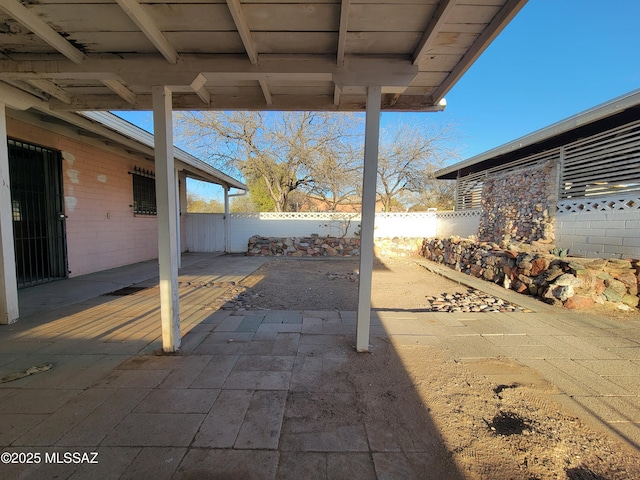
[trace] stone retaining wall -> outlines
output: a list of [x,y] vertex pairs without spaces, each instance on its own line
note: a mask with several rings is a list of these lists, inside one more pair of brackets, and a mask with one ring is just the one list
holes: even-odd
[[484,181],[482,193],[482,211],[478,233],[479,238],[484,241],[499,242],[508,242],[513,239],[520,241],[554,240],[554,216],[557,197],[555,182],[555,160],[490,174]]
[[561,258],[549,253],[549,245],[541,243],[509,245],[508,249],[502,249],[498,244],[491,242],[478,242],[474,239],[464,239],[452,237],[447,239],[424,239],[422,247],[421,255],[430,260],[444,264],[451,268],[485,280],[500,284],[517,292],[536,296],[551,304],[563,305],[568,308],[586,308],[593,307],[595,303],[611,302],[637,308],[639,303],[638,290],[640,263],[636,260],[585,258]]
[[[360,239],[356,237],[341,238],[337,237],[320,237],[316,236],[306,237],[289,237],[285,238],[253,236],[249,239],[247,256],[289,256],[293,257],[312,256],[360,256]],[[422,246],[422,238],[395,237],[391,238],[375,238],[375,255],[381,257],[394,257],[419,256]]]

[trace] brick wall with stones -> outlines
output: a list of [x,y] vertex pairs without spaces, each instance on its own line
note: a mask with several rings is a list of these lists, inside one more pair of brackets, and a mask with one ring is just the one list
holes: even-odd
[[596,303],[612,302],[622,308],[638,307],[639,302],[638,291],[640,264],[639,260],[586,258],[570,257],[560,258],[546,251],[544,244],[522,245],[516,250],[513,243],[508,250],[493,242],[479,242],[474,239],[463,239],[456,237],[445,239],[424,239],[422,247],[421,255],[426,258],[478,278],[497,283],[520,293],[536,296],[548,303],[565,306],[567,308],[591,308]]
[[545,240],[554,241],[554,216],[557,197],[555,183],[555,161],[548,161],[543,163],[489,175],[484,183],[482,193],[482,211],[478,233],[479,238],[484,241],[501,242],[507,243],[511,240],[526,241]]
[[[249,239],[247,256],[289,256],[293,257],[310,256],[359,256],[360,250],[360,239],[356,237],[345,238],[333,237],[295,237],[283,238],[254,236]],[[391,238],[375,238],[375,255],[381,257],[395,257],[418,256],[422,247],[422,238],[395,237]]]

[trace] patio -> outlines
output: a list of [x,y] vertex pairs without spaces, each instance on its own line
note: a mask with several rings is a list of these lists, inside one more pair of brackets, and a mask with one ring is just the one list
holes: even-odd
[[[426,363],[439,361],[434,349],[496,383],[523,381],[523,369],[497,369],[492,361],[507,358],[527,366],[555,386],[547,398],[563,403],[586,420],[620,436],[637,449],[640,444],[640,405],[636,376],[640,355],[640,322],[621,322],[574,314],[537,303],[536,313],[468,314],[409,312],[372,312],[372,354],[355,353],[356,312],[327,311],[224,311],[210,306],[225,289],[215,287],[236,282],[262,264],[262,258],[185,254],[179,283],[183,338],[180,354],[161,354],[157,277],[153,279],[154,262],[117,269],[118,284],[108,280],[115,272],[46,285],[23,291],[45,304],[56,290],[78,293],[43,312],[34,307],[32,316],[0,329],[0,377],[37,365],[52,364],[52,369],[0,385],[0,443],[7,452],[98,452],[97,464],[50,463],[2,465],[4,478],[256,478],[424,478],[420,472],[429,472],[430,478],[463,478],[413,383],[412,368],[404,363],[404,346],[430,355]],[[104,296],[128,284],[144,288],[130,295]],[[70,287],[85,284],[85,290]]]

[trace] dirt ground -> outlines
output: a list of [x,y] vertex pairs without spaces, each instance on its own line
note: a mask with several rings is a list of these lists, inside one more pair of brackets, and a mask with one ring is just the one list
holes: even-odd
[[[457,468],[441,478],[536,480],[541,479],[604,480],[640,478],[640,452],[584,422],[555,401],[550,395],[557,392],[552,385],[527,368],[505,359],[495,359],[490,366],[500,373],[514,373],[519,383],[494,384],[484,375],[474,373],[474,364],[456,362],[452,356],[438,347],[395,344],[388,340],[378,339],[374,353],[344,364],[339,374],[358,383],[362,398],[355,399],[359,414],[373,416],[389,428],[408,415],[415,419],[416,431],[428,417],[432,433],[440,437],[433,444],[444,443],[448,462],[452,460]],[[267,263],[244,281],[239,290],[245,308],[307,310],[357,310],[357,260],[299,260],[277,259]],[[430,273],[409,259],[376,260],[372,304],[377,309],[424,309],[426,296],[468,291],[466,287]],[[334,405],[331,415],[353,415],[353,408],[340,413]],[[384,384],[384,391],[365,387]],[[610,316],[629,315],[611,310]],[[482,370],[487,371],[486,360]]]
[[[357,259],[327,259],[277,259],[265,264],[243,281],[242,285],[251,289],[246,296],[250,308],[305,310],[356,310],[358,301],[357,273],[359,264]],[[374,276],[372,298],[372,307],[380,309],[424,309],[427,305],[425,297],[448,293],[467,292],[467,287],[427,273],[424,268],[410,260],[398,259],[381,261],[377,258],[374,263]]]

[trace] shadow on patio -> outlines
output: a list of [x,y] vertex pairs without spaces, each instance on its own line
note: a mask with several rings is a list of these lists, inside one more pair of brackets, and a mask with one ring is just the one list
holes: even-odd
[[[0,378],[36,365],[53,365],[52,369],[0,385],[0,443],[4,451],[40,453],[42,461],[27,465],[2,465],[2,475],[8,478],[259,478],[353,478],[462,478],[398,356],[374,313],[372,332],[373,354],[355,354],[355,312],[321,311],[222,311],[213,306],[231,280],[224,271],[241,263],[248,273],[258,267],[264,259],[202,257],[181,271],[180,284],[183,341],[180,355],[157,355],[160,329],[156,280],[136,284],[147,288],[125,296],[99,296],[28,317],[15,324],[0,328]],[[97,452],[97,464],[51,463],[51,452]]]

